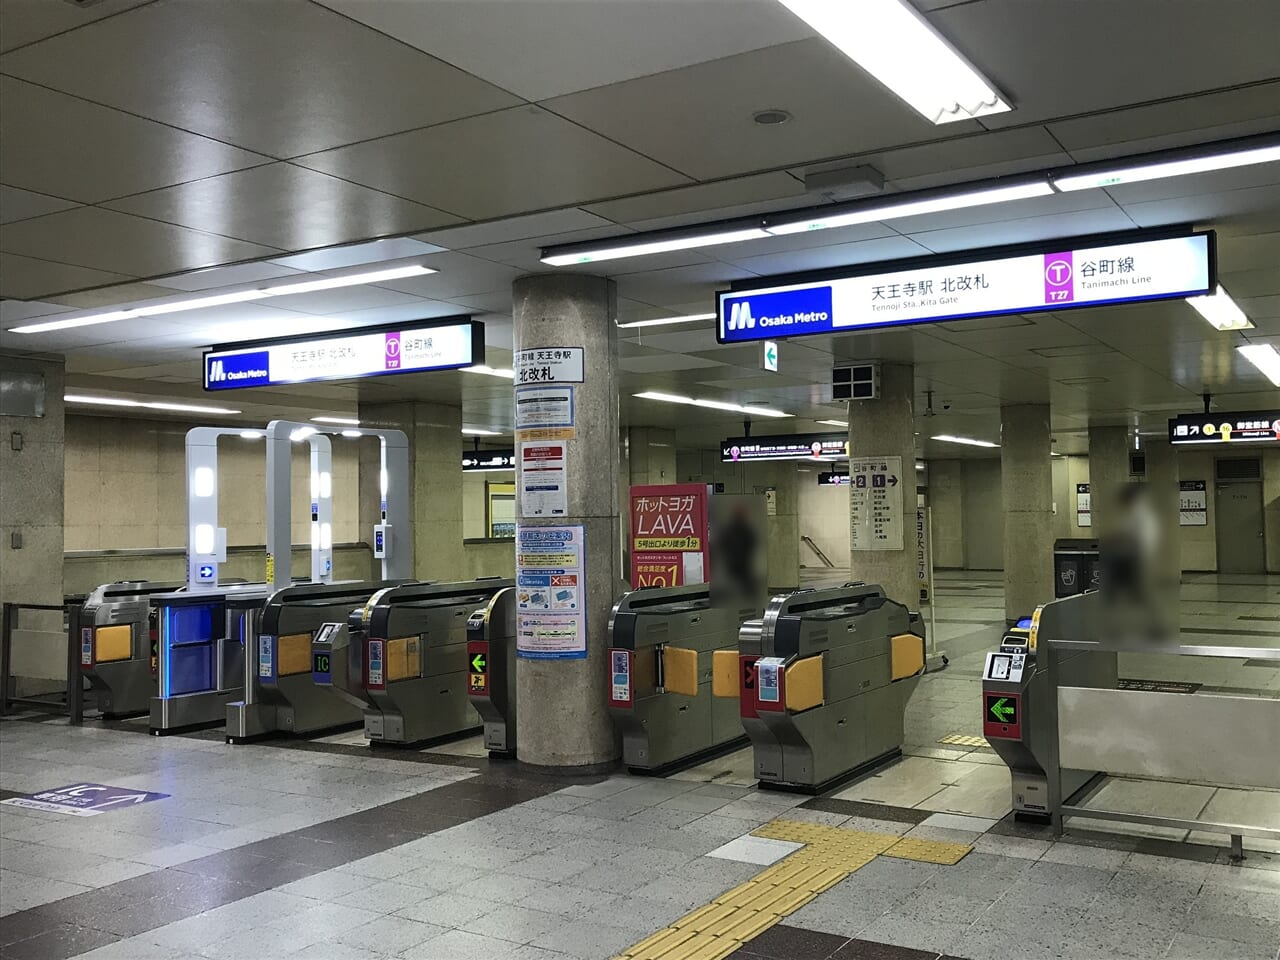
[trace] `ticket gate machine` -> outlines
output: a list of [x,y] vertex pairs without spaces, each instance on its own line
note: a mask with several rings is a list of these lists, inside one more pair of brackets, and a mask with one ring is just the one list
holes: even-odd
[[714,658],[728,656],[731,661],[731,687],[727,695],[737,696],[737,634],[743,622],[760,616],[761,610],[747,599],[742,607],[713,606],[708,583],[664,588],[644,588],[626,593],[613,608],[609,626],[609,708],[623,741],[623,760],[634,773],[660,773],[729,750],[745,741],[737,703],[713,694]]
[[837,588],[805,590],[773,598],[761,619],[744,623],[740,629],[738,663],[721,662],[736,674],[742,723],[753,746],[755,772],[761,787],[819,792],[899,756],[904,737],[904,710],[925,669],[925,633],[923,621],[874,585],[852,584]]
[[494,578],[455,583],[410,584],[386,588],[373,595],[361,609],[352,612],[347,623],[352,642],[360,650],[365,734],[372,742],[407,744],[451,736],[479,727],[482,723],[469,695],[472,673],[468,659],[468,621],[477,607],[491,603],[499,592],[515,587],[514,580]]
[[[984,664],[982,694],[983,732],[990,746],[1010,768],[1014,819],[1048,823],[1050,818],[1047,771],[1056,765],[1056,743],[1050,743],[1050,726],[1044,722],[1048,711],[1057,709],[1057,703],[1051,702],[1047,673],[1037,661],[1035,640],[1042,629],[1051,628],[1054,636],[1086,639],[1097,636],[1101,593],[1093,591],[1052,601],[1036,610],[1029,628],[1007,630],[997,651],[988,653]],[[1057,667],[1060,685],[1114,689],[1118,684],[1117,656],[1114,651],[1060,652]],[[1099,774],[1095,771],[1062,769],[1063,797],[1071,796]]]
[[150,704],[150,733],[158,736],[180,729],[225,722],[227,703],[242,695],[245,651],[255,649],[263,606],[272,588],[259,584],[222,585],[214,589],[186,590],[151,596],[156,618],[158,658],[158,689]]
[[516,609],[516,594],[513,588],[497,591],[486,605],[474,611],[467,621],[467,645],[468,695],[484,726],[484,744],[491,757],[514,758],[517,750],[516,671],[515,617]]
[[153,595],[173,592],[180,587],[180,583],[155,583],[143,581],[122,581],[98,586],[80,603],[78,613],[69,619],[68,628],[78,632],[73,641],[78,648],[81,676],[88,681],[103,720],[147,714],[157,690],[158,656],[156,624],[149,598]]
[[[244,698],[226,706],[226,742],[238,743],[275,732],[300,734],[361,723],[363,711],[358,704],[335,693],[332,684],[318,684],[313,681],[313,639],[325,623],[338,623],[344,635],[350,609],[362,605],[384,584],[365,582],[333,584],[310,583],[291,586],[274,592],[264,605],[257,641],[244,663]],[[337,637],[339,649],[346,647],[345,638]]]

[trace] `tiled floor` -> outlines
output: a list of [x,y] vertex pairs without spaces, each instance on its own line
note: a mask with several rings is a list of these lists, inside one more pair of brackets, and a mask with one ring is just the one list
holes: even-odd
[[[949,734],[977,734],[978,666],[1004,620],[1000,584],[983,575],[949,575],[939,579],[936,642],[951,660],[946,670],[924,677],[908,710],[904,760],[815,800],[754,790],[749,752],[738,752],[662,780],[617,775],[565,782],[486,760],[476,737],[413,752],[367,751],[359,731],[303,742],[227,747],[219,736],[152,738],[131,726],[70,728],[59,719],[0,723],[0,798],[82,782],[163,792],[170,797],[86,819],[0,804],[0,956],[7,960],[61,960],[68,957],[233,960],[243,957],[594,960],[610,957],[758,873],[790,845],[744,836],[776,817],[974,845],[974,851],[953,867],[877,859],[740,949],[741,958],[910,960],[1060,957],[1271,958],[1280,955],[1280,857],[1255,852],[1244,866],[1229,866],[1223,838],[1077,819],[1061,843],[1039,828],[1011,822],[1007,771],[990,749],[938,743]],[[1280,622],[1240,618],[1280,615],[1280,584],[1187,580],[1183,621],[1233,644],[1280,643]],[[1193,785],[1110,780],[1091,801],[1121,808],[1280,823],[1280,794]],[[1280,671],[1234,662],[1178,679],[1280,695]],[[1161,679],[1150,656],[1124,664],[1126,676]]]

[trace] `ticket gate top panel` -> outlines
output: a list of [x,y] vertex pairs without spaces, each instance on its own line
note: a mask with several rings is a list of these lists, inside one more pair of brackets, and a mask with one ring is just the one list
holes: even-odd
[[477,580],[452,583],[413,583],[388,587],[373,594],[361,610],[354,614],[352,626],[371,638],[389,639],[418,631],[407,625],[402,625],[401,620],[410,622],[423,611],[438,607],[465,604],[476,606],[483,604],[497,591],[515,586],[514,579],[486,578]]

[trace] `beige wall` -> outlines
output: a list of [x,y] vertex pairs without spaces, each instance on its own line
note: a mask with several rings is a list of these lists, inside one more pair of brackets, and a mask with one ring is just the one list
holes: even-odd
[[964,546],[965,568],[972,570],[1002,570],[1004,565],[1003,548],[1003,500],[1001,484],[1001,463],[997,458],[985,459],[968,459],[962,461],[964,500]]
[[[74,415],[66,417],[66,467],[64,547],[66,551],[180,547],[186,546],[185,436],[189,426],[177,423]],[[260,545],[265,542],[265,442],[230,436],[219,441],[219,523],[227,529],[227,546]],[[333,442],[334,543],[365,541],[357,526],[357,441],[334,437]],[[300,443],[295,451],[292,476],[293,542],[309,542],[309,465],[307,447]]]
[[930,508],[933,543],[934,569],[958,569],[964,567],[964,484],[963,463],[959,460],[933,460],[928,463],[928,486],[927,501]]

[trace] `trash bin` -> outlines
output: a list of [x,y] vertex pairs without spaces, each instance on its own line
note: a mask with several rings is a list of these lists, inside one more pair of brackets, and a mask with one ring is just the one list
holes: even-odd
[[1055,540],[1053,554],[1055,581],[1055,598],[1073,596],[1099,587],[1099,549],[1097,540],[1064,538]]

